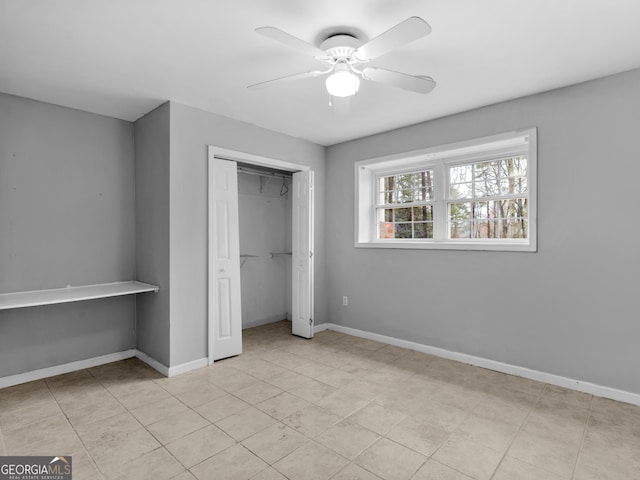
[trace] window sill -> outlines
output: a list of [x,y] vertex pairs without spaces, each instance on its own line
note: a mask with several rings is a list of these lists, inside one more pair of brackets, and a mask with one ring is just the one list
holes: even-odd
[[383,241],[357,242],[354,246],[358,248],[406,249],[439,250],[457,250],[480,251],[530,252],[537,252],[536,247],[526,242],[519,242],[509,241],[499,242],[491,241],[487,242],[483,241],[416,241],[412,240],[404,241],[399,241]]

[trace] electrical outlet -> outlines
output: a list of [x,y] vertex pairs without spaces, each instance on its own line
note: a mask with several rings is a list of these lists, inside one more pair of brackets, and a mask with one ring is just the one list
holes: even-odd
[[348,298],[347,296],[343,296],[343,306],[348,306]]

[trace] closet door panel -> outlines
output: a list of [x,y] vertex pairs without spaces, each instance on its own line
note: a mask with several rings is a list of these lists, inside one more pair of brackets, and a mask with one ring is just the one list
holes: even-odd
[[307,338],[313,338],[313,171],[304,171],[293,174],[293,188],[292,259],[292,301],[293,305],[292,320],[292,334]]
[[209,318],[209,362],[240,354],[242,350],[241,300],[238,201],[237,166],[236,162],[210,157],[209,164]]

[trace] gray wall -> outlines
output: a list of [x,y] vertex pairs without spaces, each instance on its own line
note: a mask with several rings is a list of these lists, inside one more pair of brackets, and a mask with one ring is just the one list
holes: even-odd
[[325,284],[324,210],[325,198],[325,149],[318,145],[224,117],[172,102],[170,106],[171,115],[170,164],[170,269],[171,366],[207,357],[207,144],[310,166],[315,172],[315,197],[316,201],[315,236],[316,247],[315,266],[315,315],[316,323],[326,323],[327,315]]
[[[134,277],[134,148],[133,125],[128,122],[0,93],[0,293],[130,280]],[[133,296],[109,299],[0,311],[0,377],[126,350],[135,346],[134,318],[135,312]]]
[[[640,337],[638,278],[640,266],[637,180],[640,176],[637,142],[640,125],[640,71],[635,71],[504,103],[330,147],[327,152],[327,212],[326,232],[329,314],[334,323],[628,391],[640,394],[640,349],[637,342]],[[355,249],[354,244],[354,161],[464,140],[531,126],[538,127],[538,253],[414,250]],[[349,295],[349,307],[341,306],[342,295]]]
[[170,365],[169,316],[170,284],[169,273],[169,216],[170,104],[167,102],[135,122],[135,204],[136,226],[136,275],[139,280],[159,286],[161,290],[155,295],[136,295],[137,309],[137,348],[141,351],[165,365]]

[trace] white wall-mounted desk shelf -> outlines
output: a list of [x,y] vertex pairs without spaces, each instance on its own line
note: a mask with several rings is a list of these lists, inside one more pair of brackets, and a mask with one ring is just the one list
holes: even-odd
[[0,294],[0,310],[55,304],[96,299],[142,293],[159,291],[160,287],[136,281],[126,281],[104,284],[68,287],[64,288],[31,291]]

